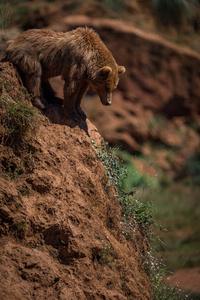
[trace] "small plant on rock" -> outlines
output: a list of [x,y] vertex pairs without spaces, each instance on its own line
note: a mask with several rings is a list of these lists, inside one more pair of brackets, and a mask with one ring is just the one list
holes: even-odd
[[155,300],[159,299],[160,300],[183,300],[188,298],[188,295],[183,292],[178,286],[173,286],[168,282],[167,281],[167,276],[171,275],[171,274],[162,263],[161,263],[152,255],[151,250],[146,253],[145,257],[143,257],[143,263],[144,269],[150,280],[150,281],[152,288],[152,299]]
[[141,201],[141,199],[136,199],[136,192],[133,188],[131,191],[125,191],[123,182],[127,175],[127,170],[123,163],[123,161],[117,156],[118,148],[111,148],[108,143],[104,141],[100,147],[96,145],[95,141],[92,141],[93,145],[98,157],[100,158],[106,170],[108,179],[107,184],[113,185],[115,189],[119,202],[122,208],[122,214],[124,219],[128,219],[133,218],[142,226],[149,226],[155,224],[155,220],[152,219],[152,215],[153,205],[148,199],[143,199],[146,201]]
[[31,132],[35,133],[37,128],[38,118],[39,114],[37,109],[29,104],[30,103],[22,102],[16,102],[12,101],[8,98],[2,98],[4,99],[0,99],[0,104],[1,110],[0,115],[1,119],[0,123],[4,128],[4,135],[1,139],[8,140],[14,140],[19,139],[26,134],[26,133],[31,131]]
[[107,265],[111,266],[110,263],[112,259],[114,249],[113,251],[113,249],[111,244],[107,244],[105,243],[102,250],[98,253],[97,258],[98,260],[101,265]]

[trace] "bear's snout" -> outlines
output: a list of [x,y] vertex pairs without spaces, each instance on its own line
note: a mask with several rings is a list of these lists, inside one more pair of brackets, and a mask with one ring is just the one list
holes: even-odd
[[100,96],[100,99],[103,105],[108,106],[110,106],[112,101],[112,94],[107,94],[103,96]]

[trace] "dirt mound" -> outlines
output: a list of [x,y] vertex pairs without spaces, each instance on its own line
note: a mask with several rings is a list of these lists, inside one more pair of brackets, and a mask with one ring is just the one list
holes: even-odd
[[[1,222],[0,231],[1,235],[0,278],[1,282],[0,289],[1,299],[67,299],[150,299],[150,285],[141,263],[141,253],[147,250],[147,242],[135,226],[134,240],[126,240],[122,232],[121,222],[121,210],[113,187],[105,187],[105,170],[91,145],[91,137],[98,145],[102,139],[97,130],[89,121],[79,125],[65,118],[60,104],[51,104],[44,113],[39,116],[37,134],[30,133],[17,143],[9,140],[6,145],[1,140],[0,151],[0,214]],[[20,100],[26,101],[24,91],[16,72],[9,63],[1,63],[0,87],[1,95],[1,101],[12,101],[16,103]],[[0,131],[2,136],[2,125]]]

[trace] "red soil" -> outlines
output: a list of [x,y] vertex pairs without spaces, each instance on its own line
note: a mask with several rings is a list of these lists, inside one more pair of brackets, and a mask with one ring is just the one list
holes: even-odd
[[[148,243],[138,230],[135,223],[135,232],[129,233],[134,237],[130,240],[126,240],[122,232],[121,219],[121,210],[113,187],[106,186],[105,169],[96,155],[91,143],[90,137],[99,144],[102,139],[97,130],[88,120],[80,126],[65,118],[61,105],[51,104],[44,115],[40,114],[39,128],[36,134],[31,133],[24,138],[23,142],[7,144],[3,143],[2,137],[5,133],[3,126],[0,127],[1,144],[0,149],[0,216],[1,220],[0,231],[0,298],[4,300],[21,299],[63,299],[68,300],[83,299],[151,299],[151,288],[141,262],[141,255],[148,249]],[[26,101],[24,94],[15,70],[7,63],[0,63],[0,97],[16,101]]]

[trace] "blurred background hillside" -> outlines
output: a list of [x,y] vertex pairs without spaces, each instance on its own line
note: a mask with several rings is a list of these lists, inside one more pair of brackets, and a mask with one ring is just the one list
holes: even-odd
[[[89,118],[97,127],[102,136],[113,146],[119,146],[119,154],[123,159],[128,171],[128,176],[123,182],[125,191],[135,190],[135,197],[141,197],[142,201],[153,201],[155,209],[152,216],[165,230],[157,230],[160,242],[155,238],[155,249],[158,256],[163,258],[164,264],[172,271],[181,269],[183,273],[174,282],[180,281],[180,286],[189,290],[191,299],[200,299],[200,166],[200,17],[200,0],[88,0],[84,1],[52,0],[5,0],[0,2],[0,59],[4,55],[7,40],[15,38],[23,31],[32,28],[48,28],[65,31],[81,26],[90,26],[95,28],[120,65],[124,65],[127,71],[121,78],[118,89],[114,92],[113,103],[110,108],[102,106],[96,94],[91,91],[87,94],[83,102],[83,108]],[[62,81],[57,77],[52,83],[59,97],[63,97],[62,92]],[[185,269],[188,276],[186,281]]]

